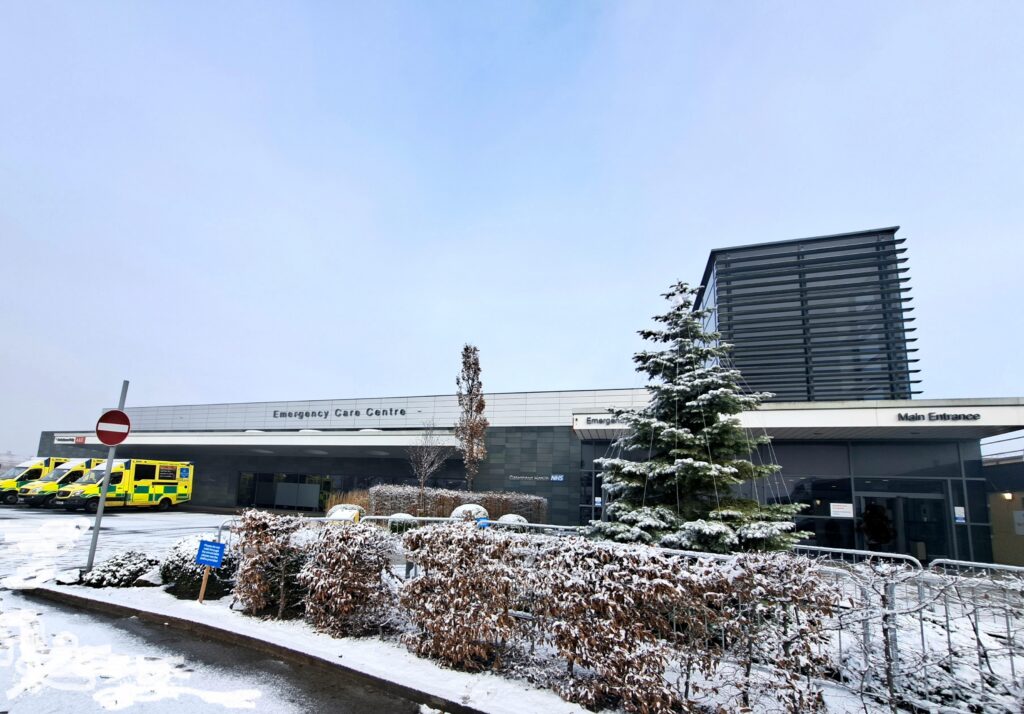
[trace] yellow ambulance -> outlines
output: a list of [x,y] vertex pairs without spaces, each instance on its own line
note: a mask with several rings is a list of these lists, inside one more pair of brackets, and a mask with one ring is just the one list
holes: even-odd
[[[136,459],[114,460],[106,495],[104,508],[119,507],[154,507],[161,510],[186,502],[191,498],[194,467],[192,463]],[[70,511],[83,508],[92,514],[97,510],[99,502],[99,491],[106,467],[106,460],[102,461],[75,483],[60,487],[53,503]]]
[[54,457],[37,457],[25,461],[9,469],[0,476],[0,501],[4,504],[13,505],[18,503],[18,492],[20,488],[29,483],[49,474],[58,466],[68,461],[68,458]]
[[103,464],[105,460],[100,458],[89,459],[81,458],[69,460],[60,465],[50,473],[34,481],[29,482],[18,490],[19,502],[32,507],[47,506],[51,504],[61,486],[68,485],[82,478],[90,469]]

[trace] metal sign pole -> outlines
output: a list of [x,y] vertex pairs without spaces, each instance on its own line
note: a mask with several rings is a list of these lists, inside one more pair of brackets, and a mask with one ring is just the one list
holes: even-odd
[[[107,492],[116,450],[116,446],[110,446],[108,453],[105,472],[100,487],[99,497],[95,521],[93,527],[90,548],[86,568],[87,573],[93,568],[94,561]],[[124,410],[129,381],[124,379],[118,405],[118,410]]]

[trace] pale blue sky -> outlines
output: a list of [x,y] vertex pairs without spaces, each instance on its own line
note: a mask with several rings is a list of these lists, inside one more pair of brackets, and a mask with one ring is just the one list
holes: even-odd
[[0,5],[0,220],[5,288],[2,313],[0,451],[32,452],[41,429],[88,427],[102,406],[115,402],[122,377],[132,379],[128,405],[451,393],[463,341],[480,346],[485,389],[499,391],[639,386],[630,358],[664,288],[677,279],[699,280],[710,248],[900,224],[909,245],[925,397],[1022,396],[1021,262],[1024,257],[1024,2],[685,3],[683,2],[62,3],[10,2]]

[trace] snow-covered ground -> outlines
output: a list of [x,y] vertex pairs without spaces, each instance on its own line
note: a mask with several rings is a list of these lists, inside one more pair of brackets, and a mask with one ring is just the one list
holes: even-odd
[[495,714],[521,714],[525,712],[550,712],[554,714],[583,714],[587,710],[564,701],[553,692],[534,688],[521,682],[489,674],[471,674],[443,668],[429,660],[417,657],[404,646],[374,638],[336,638],[316,632],[303,621],[264,620],[247,616],[230,608],[231,597],[201,604],[190,600],[179,600],[159,589],[147,588],[112,588],[99,590],[80,586],[49,586],[50,589],[185,619],[253,637],[331,662],[340,662],[355,670]]
[[[54,571],[83,566],[87,561],[93,518],[80,512],[70,513],[59,510],[40,510],[0,506],[0,580],[13,576],[49,578]],[[97,550],[96,562],[126,550],[161,552],[178,539],[187,535],[214,531],[230,516],[170,510],[163,512],[149,511],[131,512],[115,511],[104,515]],[[7,588],[16,584],[9,581]]]
[[[316,688],[323,675],[297,677],[293,667],[242,650],[206,643],[136,621],[97,617],[25,600],[13,592],[0,590],[0,689],[10,701],[9,711],[106,711],[145,706],[147,712],[185,700],[199,712],[245,707],[265,711],[358,711],[380,694],[352,687],[327,692]],[[881,632],[883,613],[896,625],[892,643],[901,656],[896,666],[905,699],[918,700],[924,710],[970,703],[987,711],[1014,711],[1020,684],[1021,606],[1017,590],[985,580],[945,580],[937,575],[865,570],[845,571],[842,605],[828,646],[846,678],[846,686],[820,681],[829,712],[880,711],[879,685],[885,678]],[[580,708],[526,682],[488,674],[468,674],[445,669],[393,642],[374,639],[338,639],[315,632],[306,622],[253,619],[229,608],[230,598],[203,604],[178,600],[157,588],[97,589],[53,586],[58,590],[203,623],[256,638],[490,712],[583,712]],[[60,571],[85,564],[91,520],[72,514],[0,510],[0,588],[37,587]],[[213,533],[226,516],[174,513],[115,514],[104,521],[97,561],[131,549],[161,557],[182,536]],[[726,662],[706,701],[710,706],[734,701]],[[753,703],[754,712],[770,711],[777,703],[769,693]],[[775,669],[754,666],[769,692]],[[880,598],[891,580],[895,600],[884,610]],[[400,711],[412,705],[397,700],[379,708]],[[404,575],[404,557],[395,557],[395,575]],[[820,568],[822,577],[835,578],[836,568]],[[875,698],[859,696],[862,685],[876,692]]]
[[184,706],[190,712],[256,711],[289,714],[323,711],[352,712],[377,711],[416,712],[417,706],[349,681],[333,681],[319,671],[310,671],[249,650],[198,639],[137,620],[106,617],[51,606],[7,592],[0,596],[0,710],[15,714],[55,714],[67,712],[123,712],[180,714]]
[[[78,514],[5,508],[0,509],[0,712],[41,714],[63,712],[180,712],[183,706],[191,712],[222,712],[238,710],[290,713],[322,711],[417,711],[413,704],[378,692],[342,677],[332,677],[242,649],[194,638],[131,618],[125,619],[94,615],[27,599],[18,594],[18,587],[35,585],[58,571],[85,565],[92,520]],[[96,561],[133,548],[159,554],[184,535],[215,531],[225,515],[173,512],[113,513],[104,517]]]

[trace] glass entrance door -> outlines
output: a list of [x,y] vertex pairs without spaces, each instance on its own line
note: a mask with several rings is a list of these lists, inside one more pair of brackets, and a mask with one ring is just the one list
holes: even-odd
[[858,538],[866,550],[910,554],[923,562],[938,558],[952,557],[949,541],[946,499],[938,495],[906,494],[876,494],[864,493],[859,496],[860,514],[858,522]]
[[256,473],[244,472],[239,474],[239,482],[237,496],[237,505],[264,508],[311,511],[322,510],[330,489],[330,477],[308,474]]

